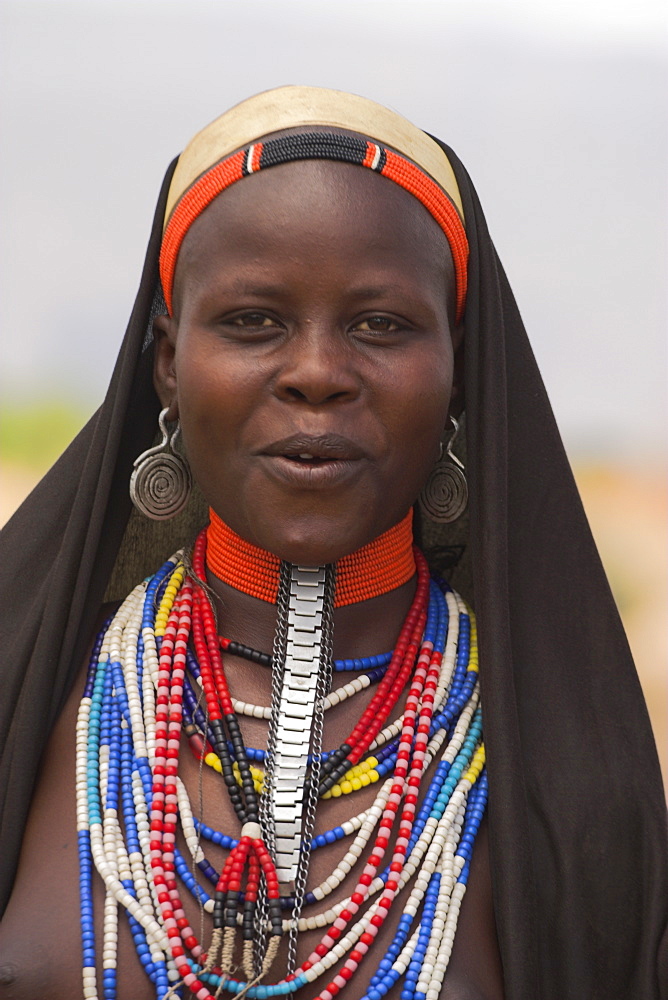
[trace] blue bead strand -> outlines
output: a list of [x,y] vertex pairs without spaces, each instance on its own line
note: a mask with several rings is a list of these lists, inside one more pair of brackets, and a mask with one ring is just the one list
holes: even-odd
[[423,908],[417,943],[407,970],[406,969],[404,987],[400,995],[401,1000],[417,1000],[416,987],[420,974],[431,934],[433,921],[436,913],[436,906],[441,879],[441,875],[436,872],[431,877],[424,897]]
[[[80,873],[79,878],[80,918],[83,969],[96,969],[96,948],[92,889],[93,863],[89,829],[80,829],[77,833],[77,837]],[[105,633],[111,621],[110,617],[97,636],[90,656],[83,696],[84,699],[91,699],[95,688],[97,664]]]

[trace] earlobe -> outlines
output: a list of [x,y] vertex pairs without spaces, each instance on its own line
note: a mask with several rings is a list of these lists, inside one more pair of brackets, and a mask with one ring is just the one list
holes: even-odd
[[177,382],[175,362],[175,339],[174,320],[166,314],[155,318],[153,324],[154,348],[154,364],[153,383],[162,406],[168,408],[167,421],[173,421],[178,419]]

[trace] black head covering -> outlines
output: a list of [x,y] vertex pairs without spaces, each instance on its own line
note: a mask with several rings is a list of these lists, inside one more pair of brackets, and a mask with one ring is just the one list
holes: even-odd
[[[599,560],[515,301],[493,246],[473,186],[455,155],[443,146],[454,168],[464,204],[470,253],[466,322],[466,410],[470,521],[468,549],[478,623],[490,794],[489,822],[494,900],[507,1000],[631,1000],[668,996],[665,968],[660,972],[660,941],[666,930],[666,828],[660,772],[644,701],[613,600]],[[138,295],[106,399],[100,409],[3,530],[0,581],[3,616],[0,790],[2,814],[1,903],[8,900],[41,753],[82,661],[125,533],[124,551],[143,552],[149,561],[136,567],[126,589],[190,536],[191,526],[155,526],[137,527],[129,515],[128,483],[134,458],[152,443],[159,407],[152,383],[151,319],[160,306],[158,258],[165,201],[173,164],[161,191]]]

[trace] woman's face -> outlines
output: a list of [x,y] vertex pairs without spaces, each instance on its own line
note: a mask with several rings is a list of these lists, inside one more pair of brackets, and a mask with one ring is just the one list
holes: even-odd
[[425,208],[391,181],[352,165],[309,161],[278,166],[243,179],[219,196],[191,226],[180,251],[174,287],[174,316],[157,319],[156,383],[161,400],[181,422],[184,447],[195,479],[208,503],[239,535],[290,562],[313,565],[332,562],[367,543],[400,520],[414,502],[438,455],[439,441],[447,421],[453,378],[453,270],[447,240]]

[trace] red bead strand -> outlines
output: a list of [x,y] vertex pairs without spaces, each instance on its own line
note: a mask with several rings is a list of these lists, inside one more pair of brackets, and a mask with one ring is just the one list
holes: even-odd
[[351,764],[357,764],[384,725],[403,692],[414,663],[426,620],[429,591],[429,573],[426,562],[419,551],[415,550],[416,562],[418,570],[418,580],[415,597],[399,637],[391,663],[373,698],[346,741],[354,749],[348,758]]
[[[210,719],[223,720],[226,716],[234,716],[234,709],[225,674],[215,618],[208,594],[200,584],[196,582],[193,621],[193,633],[197,651],[201,650],[200,671]],[[236,915],[238,907],[238,896],[245,880],[251,888],[251,900],[257,899],[260,870],[264,874],[271,911],[280,915],[280,891],[275,865],[262,839],[245,836],[242,829],[242,836],[238,844],[229,855],[217,885],[217,894],[225,895],[225,907],[231,915]],[[193,569],[195,576],[202,580],[206,578],[207,533],[205,529],[198,536],[193,551]],[[238,761],[242,773],[247,767],[247,761]]]
[[160,647],[156,698],[155,763],[151,809],[150,861],[166,933],[177,970],[190,991],[200,1000],[212,1000],[210,993],[191,970],[187,960],[188,951],[196,962],[202,957],[202,950],[185,916],[176,881],[174,855],[178,811],[176,783],[182,719],[182,697],[187,645],[192,623],[193,596],[191,583],[186,579],[174,603]]

